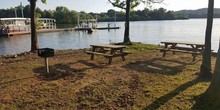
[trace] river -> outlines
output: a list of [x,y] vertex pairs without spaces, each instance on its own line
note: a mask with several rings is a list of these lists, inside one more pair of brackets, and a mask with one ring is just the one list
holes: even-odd
[[[190,19],[188,20],[174,20],[152,21],[138,21],[130,22],[130,38],[132,42],[141,42],[147,44],[154,44],[158,45],[162,41],[182,41],[191,42],[204,43],[206,23],[206,19]],[[115,30],[97,30],[91,34],[85,32],[71,31],[58,32],[46,33],[38,33],[39,47],[44,49],[45,47],[52,48],[59,50],[66,49],[81,49],[90,47],[91,44],[104,44],[122,42],[124,33],[124,22],[117,22],[116,25],[122,28]],[[21,53],[23,52],[30,51],[30,41],[31,43],[30,35],[21,35],[23,36],[4,37],[0,37],[0,55],[13,54]],[[217,51],[219,45],[219,41],[220,31],[218,30],[220,26],[220,19],[214,19],[212,39],[212,50]],[[108,22],[99,22],[97,27],[108,27]],[[110,22],[110,26],[114,26],[115,24],[114,22]]]

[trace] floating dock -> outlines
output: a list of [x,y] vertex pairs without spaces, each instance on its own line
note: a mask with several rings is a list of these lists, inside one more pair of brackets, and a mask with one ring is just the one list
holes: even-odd
[[120,27],[98,27],[100,28],[96,27],[98,28],[76,28],[73,30],[78,31],[83,31],[96,30],[105,30],[116,29],[120,29]]
[[[68,31],[74,31],[72,30],[79,31],[84,31],[82,30],[87,31],[90,33],[94,31],[95,30],[105,30],[116,29],[120,29],[120,27],[100,27],[98,28],[69,28],[55,29],[45,29],[37,30],[38,33],[42,33],[53,32]],[[15,36],[22,35],[31,34],[31,31],[19,31],[21,32],[18,31],[16,32],[11,32],[3,34],[0,35],[1,36]]]
[[100,30],[105,30],[116,29],[120,29],[120,27],[100,27],[95,29]]

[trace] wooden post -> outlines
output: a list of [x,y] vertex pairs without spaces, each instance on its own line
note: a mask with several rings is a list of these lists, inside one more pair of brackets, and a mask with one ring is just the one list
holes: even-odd
[[48,58],[45,58],[45,60],[46,72],[49,73],[49,67],[48,62]]

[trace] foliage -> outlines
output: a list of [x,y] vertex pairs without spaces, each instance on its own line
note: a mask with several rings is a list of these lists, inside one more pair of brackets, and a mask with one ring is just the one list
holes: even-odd
[[[130,8],[132,9],[136,7],[142,3],[143,3],[149,6],[153,3],[160,3],[164,1],[162,0],[130,0]],[[107,0],[115,7],[117,7],[122,9],[126,9],[126,4],[127,6],[126,1],[128,0]]]
[[57,7],[55,12],[54,15],[54,16],[59,23],[72,23],[77,21],[77,15],[78,15],[76,11],[71,11],[67,8],[62,6],[58,7]]
[[[202,9],[192,10],[184,10],[176,11],[176,14],[180,14],[188,16],[190,18],[207,18],[207,10],[209,9],[205,8],[200,8]],[[214,8],[214,13],[213,17],[216,18],[220,18],[220,8]]]
[[[164,0],[107,0],[115,7],[117,7],[125,10],[125,28],[124,35],[124,39],[123,43],[127,43],[129,44],[131,43],[130,38],[130,15],[131,9],[133,9],[139,5],[140,5],[140,3],[150,4],[153,3],[160,3]],[[134,18],[136,19],[136,15]]]
[[[79,15],[81,19],[91,19],[98,18],[98,21],[101,22],[107,22],[114,21],[115,17],[115,13],[117,21],[125,21],[125,12],[121,11],[116,11],[112,9],[108,10],[107,12],[97,13],[87,13],[82,11],[78,13],[77,12],[73,10],[69,10],[68,8],[61,6],[59,7],[58,7],[54,10],[41,10],[40,8],[36,8],[36,15],[37,17],[48,18],[52,18],[56,19],[57,23],[76,23],[77,21],[77,16]],[[177,13],[173,11],[169,11],[163,8],[162,8],[151,10],[147,8],[146,8],[142,10],[133,10],[131,11],[130,20],[132,21],[136,21],[155,20],[167,20],[184,19],[188,19],[188,17],[186,15],[182,14],[175,14]],[[21,9],[21,6],[16,6],[18,7],[8,9],[0,9],[0,18],[10,17],[14,17],[15,16],[14,13],[15,8],[17,9],[17,15],[21,17],[21,11],[18,11],[19,10]],[[22,7],[24,12],[24,17],[30,17],[30,5],[27,5]]]

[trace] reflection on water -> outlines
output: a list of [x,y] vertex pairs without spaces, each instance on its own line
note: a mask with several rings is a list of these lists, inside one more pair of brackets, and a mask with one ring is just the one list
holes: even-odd
[[21,35],[23,36],[9,37],[1,37],[0,40],[0,55],[7,54],[14,54],[23,52],[28,51],[30,51],[30,45],[31,47],[30,43],[31,43],[30,35],[23,35],[25,36]]
[[[179,20],[165,21],[145,21],[131,22],[130,37],[132,41],[145,43],[152,44],[158,44],[162,41],[181,41],[200,42],[204,42],[205,31],[206,23],[206,19],[192,19],[190,20]],[[98,30],[89,35],[87,32],[81,31],[65,31],[61,32],[43,33],[39,33],[38,36],[39,44],[40,48],[49,47],[47,48],[62,49],[77,49],[88,48],[92,44],[102,44],[119,42],[123,42],[124,28],[124,22],[117,22],[117,26],[122,27],[117,30]],[[14,54],[23,52],[30,51],[30,35],[22,35],[24,36],[4,37],[0,37],[0,55],[7,54]],[[220,25],[220,19],[214,19],[214,23],[212,41],[212,46],[213,50],[217,51],[218,47],[220,32],[217,30]],[[107,27],[108,22],[102,22],[98,23],[98,27]],[[113,22],[109,25],[114,26]]]

